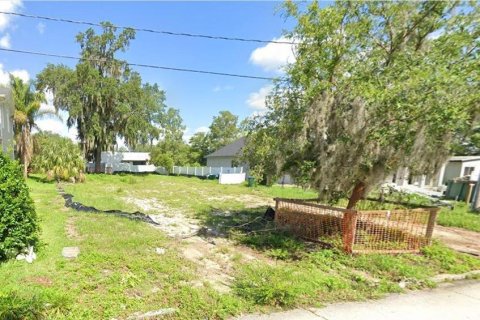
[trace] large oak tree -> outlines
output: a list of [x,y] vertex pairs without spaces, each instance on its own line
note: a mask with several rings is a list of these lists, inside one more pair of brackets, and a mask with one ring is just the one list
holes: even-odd
[[119,33],[112,24],[105,22],[102,26],[102,33],[98,34],[91,28],[77,35],[76,39],[81,49],[81,59],[73,69],[63,65],[49,65],[38,75],[37,88],[41,90],[52,90],[54,97],[54,104],[57,109],[68,111],[67,125],[76,127],[84,156],[88,159],[93,159],[95,163],[95,172],[101,172],[101,151],[112,149],[118,137],[123,137],[132,148],[141,143],[151,142],[159,137],[160,132],[158,128],[162,112],[164,111],[164,93],[155,85],[143,85],[139,74],[130,70],[127,62],[118,58],[118,54],[127,50],[130,42],[135,37],[135,32],[128,28]]
[[[349,208],[353,207],[368,191],[400,167],[409,167],[414,174],[425,174],[435,172],[450,153],[455,133],[466,130],[479,112],[479,77],[480,65],[479,52],[480,20],[478,3],[431,1],[414,2],[396,1],[342,2],[321,8],[315,1],[302,10],[293,2],[285,3],[286,13],[298,22],[289,36],[295,42],[296,62],[288,67],[285,81],[279,82],[268,100],[269,110],[249,136],[251,157],[268,153],[276,165],[274,170],[263,166],[264,170],[274,174],[280,171],[301,172],[302,164],[306,162],[314,164],[310,172],[311,183],[319,192],[320,198],[331,199],[340,196],[349,196]],[[252,144],[265,139],[266,133],[276,141],[267,153],[264,145],[258,145],[258,153]]]

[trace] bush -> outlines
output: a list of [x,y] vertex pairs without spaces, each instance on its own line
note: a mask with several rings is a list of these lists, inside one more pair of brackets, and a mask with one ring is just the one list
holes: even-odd
[[14,257],[25,249],[38,243],[38,236],[39,228],[33,202],[30,197],[28,188],[23,177],[21,167],[15,162],[6,157],[5,155],[0,153],[0,260]]
[[57,180],[62,180],[66,181],[73,180],[77,182],[84,182],[85,178],[83,171],[85,166],[84,160],[81,154],[79,147],[73,143],[70,139],[62,137],[58,135],[47,132],[43,132],[38,134],[34,135],[34,155],[32,163],[32,167],[37,172],[45,174],[48,181]]

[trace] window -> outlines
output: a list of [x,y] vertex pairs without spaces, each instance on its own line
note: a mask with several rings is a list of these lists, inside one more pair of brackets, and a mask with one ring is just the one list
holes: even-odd
[[464,170],[463,176],[468,176],[472,175],[472,174],[475,169],[475,167],[465,167]]

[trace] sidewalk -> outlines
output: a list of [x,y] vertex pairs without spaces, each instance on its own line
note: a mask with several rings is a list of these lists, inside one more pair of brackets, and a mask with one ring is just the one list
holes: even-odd
[[455,320],[480,319],[480,281],[472,281],[474,280],[443,284],[436,289],[410,292],[406,294],[397,294],[391,295],[384,299],[364,302],[354,302],[333,304],[321,309],[298,309],[266,315],[251,315],[241,316],[236,320],[298,320],[368,320],[384,319],[393,320]]

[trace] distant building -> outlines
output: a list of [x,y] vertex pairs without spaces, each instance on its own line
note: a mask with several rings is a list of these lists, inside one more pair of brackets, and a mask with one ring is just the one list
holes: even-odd
[[[207,167],[234,167],[234,162],[237,156],[241,155],[241,151],[245,145],[245,137],[242,137],[210,154],[206,156],[207,162]],[[246,168],[246,165],[242,166]]]
[[[238,156],[240,156],[243,148],[246,142],[246,137],[242,137],[229,144],[206,156],[207,162],[207,167],[234,167],[235,162]],[[279,184],[295,184],[294,180],[287,172],[281,176],[277,182]],[[248,177],[249,164],[244,163],[239,165],[247,174],[246,176]]]
[[424,175],[414,176],[410,174],[408,168],[401,168],[393,175],[387,179],[387,182],[392,182],[399,186],[404,186],[413,185],[421,188],[440,189],[444,189],[448,181],[458,178],[465,177],[469,177],[469,180],[473,181],[477,181],[480,174],[480,156],[453,156],[442,166],[437,174],[433,175]]
[[13,116],[14,108],[13,101],[11,96],[10,89],[6,88],[0,88],[0,151],[11,156],[13,158],[14,143],[13,122]]
[[[101,155],[102,172],[108,173],[123,172],[142,173],[155,172],[156,167],[150,163],[150,153],[146,152],[102,152]],[[94,172],[95,167],[95,163],[88,163],[88,168],[87,168],[89,172]]]

